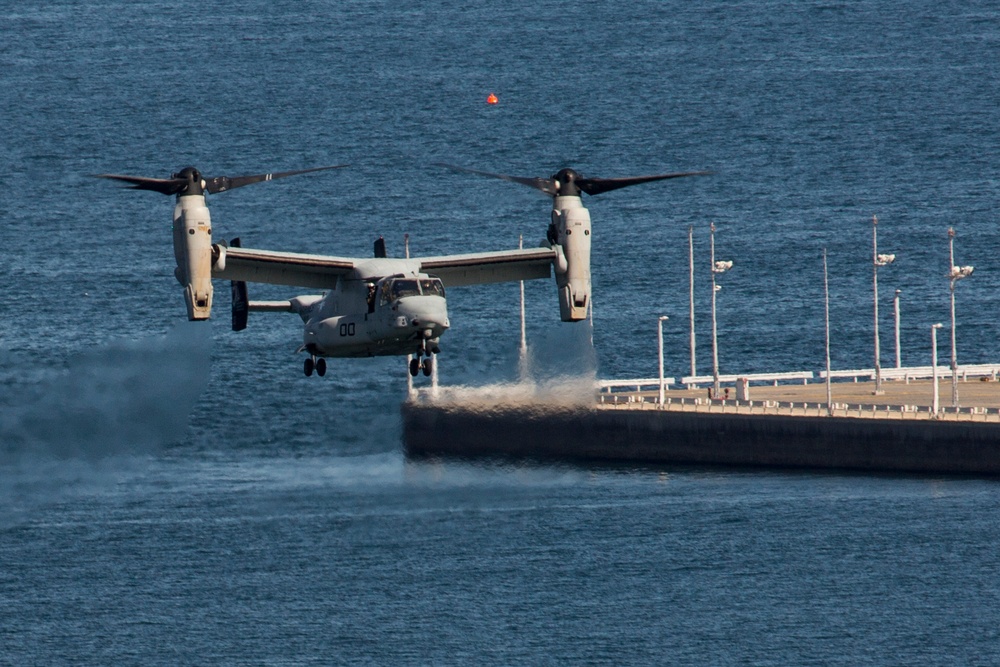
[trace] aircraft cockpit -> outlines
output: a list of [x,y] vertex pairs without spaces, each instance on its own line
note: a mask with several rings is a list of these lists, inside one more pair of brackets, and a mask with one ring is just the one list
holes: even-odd
[[422,296],[439,296],[443,298],[445,297],[444,287],[442,282],[439,278],[432,277],[428,278],[421,278],[419,281]]
[[383,279],[379,288],[380,302],[384,304],[397,301],[403,298],[414,296],[433,296],[446,297],[442,281],[436,277],[420,278],[413,278],[396,276]]

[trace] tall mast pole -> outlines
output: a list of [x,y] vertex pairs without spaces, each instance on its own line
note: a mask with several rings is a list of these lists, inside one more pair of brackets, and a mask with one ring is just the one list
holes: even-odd
[[690,346],[690,358],[691,376],[697,376],[696,365],[696,341],[695,326],[694,269],[693,232],[693,225],[690,225],[688,234],[689,256],[689,312],[690,334],[689,338]]

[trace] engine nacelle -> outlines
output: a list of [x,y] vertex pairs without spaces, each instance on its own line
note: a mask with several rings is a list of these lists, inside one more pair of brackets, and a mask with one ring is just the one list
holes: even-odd
[[562,321],[579,321],[587,319],[590,307],[591,287],[590,257],[591,253],[591,224],[589,212],[583,205],[579,196],[557,196],[554,200],[550,236],[561,249],[565,259],[565,271],[555,271],[560,307],[560,314]]
[[185,297],[189,320],[204,320],[209,318],[211,314],[213,291],[211,279],[212,275],[212,245],[210,213],[205,203],[205,195],[188,195],[178,197],[174,212],[173,229],[173,237],[175,257],[177,264],[175,275],[185,290]]

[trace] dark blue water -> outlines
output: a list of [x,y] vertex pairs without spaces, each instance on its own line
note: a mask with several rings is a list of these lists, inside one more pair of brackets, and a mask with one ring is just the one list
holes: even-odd
[[[366,257],[379,233],[399,256],[405,232],[416,255],[508,248],[543,237],[550,201],[527,189],[431,167],[440,161],[525,176],[546,176],[567,165],[597,177],[707,169],[715,175],[627,189],[586,200],[594,221],[594,355],[585,354],[588,330],[558,323],[553,285],[528,284],[529,343],[540,367],[559,370],[581,358],[602,377],[654,376],[656,317],[666,313],[667,373],[687,374],[687,228],[695,226],[699,370],[709,370],[708,224],[715,221],[717,256],[736,262],[718,297],[721,371],[817,370],[823,366],[822,248],[829,250],[834,367],[872,366],[871,215],[879,215],[879,249],[898,258],[880,273],[883,364],[891,364],[892,292],[901,289],[903,364],[929,364],[929,324],[948,320],[948,227],[955,227],[956,262],[977,268],[957,289],[959,361],[968,364],[1000,359],[996,202],[1000,156],[1000,12],[988,2],[451,3],[218,2],[201,5],[76,1],[0,5],[0,164],[0,285],[0,664],[614,663],[619,664],[997,664],[999,499],[995,481],[716,471],[415,463],[402,457],[398,412],[406,375],[396,359],[336,361],[325,379],[301,377],[296,318],[255,316],[247,333],[229,333],[224,305],[209,326],[186,325],[172,266],[169,198],[125,191],[88,175],[109,172],[165,176],[190,163],[215,176],[350,163],[352,167],[212,196],[214,233],[259,247]],[[452,329],[442,342],[441,381],[452,384],[509,379],[517,363],[517,285],[450,290]],[[260,285],[253,297],[288,298],[288,290]]]

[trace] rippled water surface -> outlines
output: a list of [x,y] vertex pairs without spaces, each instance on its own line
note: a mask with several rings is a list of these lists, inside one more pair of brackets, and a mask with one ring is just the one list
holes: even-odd
[[[0,121],[4,125],[0,328],[0,664],[546,664],[990,664],[998,662],[998,494],[995,481],[796,473],[414,462],[402,456],[398,411],[406,379],[399,359],[336,360],[325,379],[302,377],[297,319],[256,313],[245,333],[228,332],[225,289],[210,325],[188,325],[173,273],[169,198],[90,178],[108,172],[164,177],[190,163],[211,175],[236,175],[340,163],[352,166],[210,197],[216,238],[241,237],[247,246],[367,257],[378,234],[400,256],[405,232],[416,255],[534,246],[548,224],[549,199],[525,188],[439,169],[435,161],[524,176],[546,176],[567,165],[595,177],[709,169],[714,175],[652,184],[585,199],[594,221],[594,329],[558,324],[552,283],[527,284],[528,338],[537,368],[550,375],[574,368],[606,378],[656,376],[656,317],[666,314],[667,373],[687,375],[688,227],[694,227],[699,372],[710,370],[708,224],[716,223],[716,254],[735,263],[718,296],[722,372],[820,369],[823,364],[822,249],[829,251],[834,367],[872,366],[871,218],[878,215],[879,249],[898,258],[879,273],[883,364],[891,364],[892,294],[900,289],[903,364],[929,365],[929,324],[948,321],[948,227],[954,227],[956,263],[976,268],[956,292],[960,363],[998,360],[996,202],[1000,156],[1000,12],[987,2],[485,3],[213,3],[205,6],[65,0],[37,6],[0,4]],[[441,382],[480,384],[514,377],[518,334],[516,284],[449,290],[452,329],[442,341]],[[286,289],[254,285],[252,297],[288,298]]]

